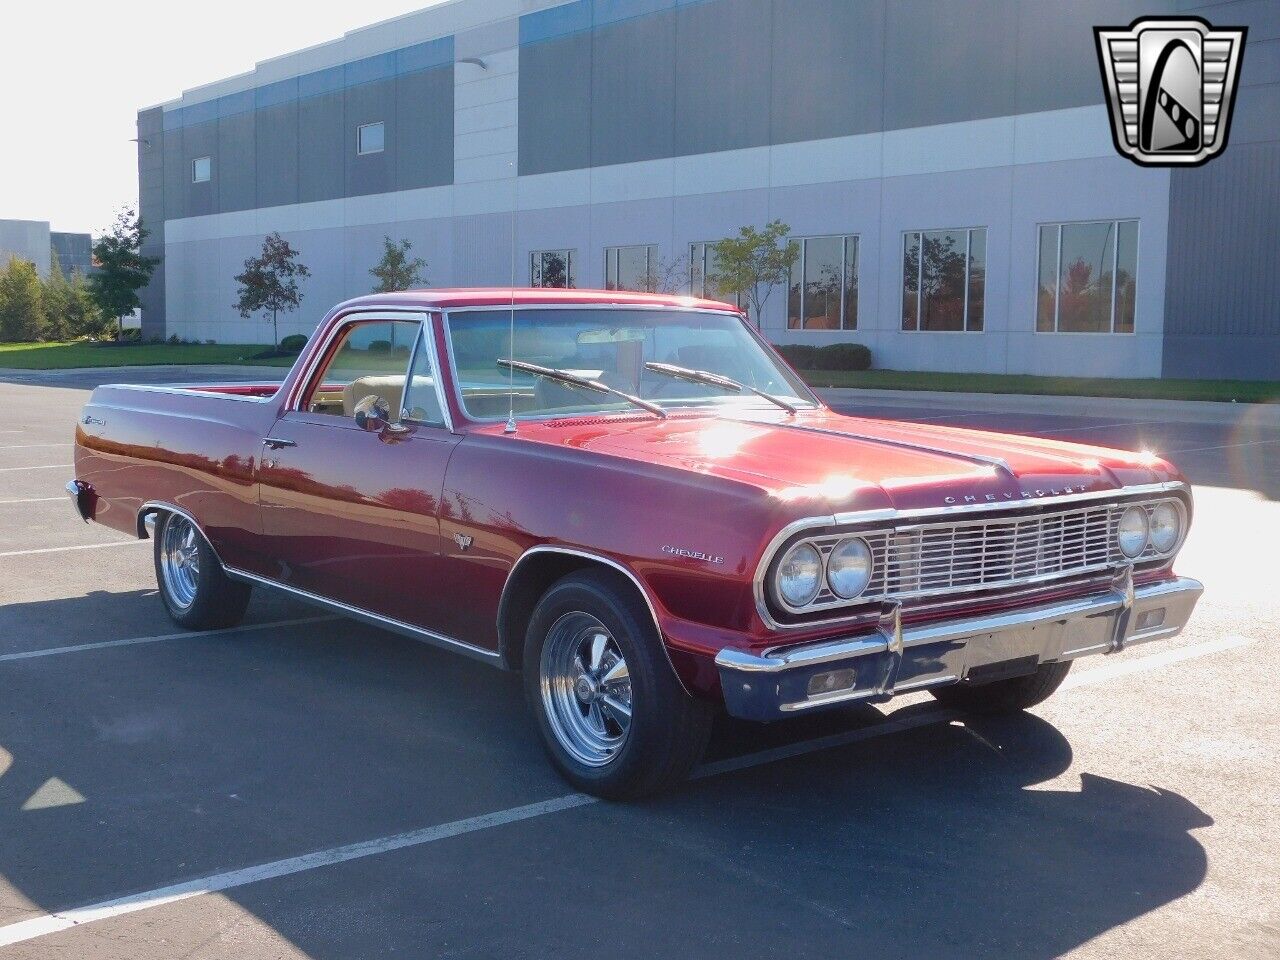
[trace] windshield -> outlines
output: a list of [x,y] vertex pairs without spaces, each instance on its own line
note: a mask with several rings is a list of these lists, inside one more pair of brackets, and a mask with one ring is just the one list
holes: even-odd
[[512,393],[516,418],[636,409],[619,396],[596,392],[518,369],[511,371],[499,365],[499,360],[512,359],[568,372],[642,398],[667,409],[726,404],[768,406],[768,401],[747,393],[730,392],[719,386],[676,379],[644,367],[652,361],[713,373],[798,404],[812,403],[812,395],[790,371],[775,361],[734,315],[704,311],[558,308],[515,310],[513,340],[511,310],[499,309],[450,313],[447,326],[462,404],[470,419],[506,419]]

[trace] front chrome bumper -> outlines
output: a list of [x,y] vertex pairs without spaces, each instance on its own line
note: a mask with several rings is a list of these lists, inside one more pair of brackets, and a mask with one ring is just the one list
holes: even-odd
[[[1201,583],[1185,577],[1134,587],[1131,568],[1123,569],[1107,591],[1072,600],[951,621],[903,627],[900,605],[886,605],[877,631],[865,635],[768,651],[761,656],[726,647],[715,657],[728,713],[745,719],[766,720],[851,701],[883,700],[901,693],[965,680],[986,681],[1029,673],[1043,663],[1116,652],[1137,644],[1173,637],[1183,629],[1204,589]],[[822,682],[839,670],[835,690]]]

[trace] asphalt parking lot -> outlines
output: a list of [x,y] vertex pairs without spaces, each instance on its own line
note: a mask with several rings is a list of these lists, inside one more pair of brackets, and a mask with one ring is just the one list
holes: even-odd
[[923,696],[762,728],[722,721],[705,766],[687,787],[638,805],[612,804],[573,794],[545,763],[512,675],[258,591],[244,628],[183,635],[167,620],[155,595],[150,548],[75,519],[61,487],[71,475],[69,437],[89,386],[110,371],[75,377],[0,377],[0,773],[0,956],[89,958],[638,957],[1280,957],[1280,708],[1275,543],[1280,542],[1280,433],[1244,409],[1229,423],[1185,423],[1120,407],[1112,418],[988,412],[901,402],[857,411],[1159,450],[1178,462],[1196,485],[1197,519],[1178,569],[1208,585],[1188,632],[1174,641],[1076,665],[1063,691],[1030,714],[996,721],[954,717]]

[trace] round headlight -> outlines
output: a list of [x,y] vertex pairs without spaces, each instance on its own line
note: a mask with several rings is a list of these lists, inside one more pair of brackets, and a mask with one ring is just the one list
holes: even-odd
[[1122,513],[1119,523],[1117,536],[1119,548],[1124,556],[1129,559],[1134,559],[1141,555],[1148,543],[1149,525],[1146,511],[1142,506],[1134,505],[1129,507]]
[[1177,543],[1182,533],[1182,514],[1175,503],[1167,501],[1156,506],[1150,519],[1150,540],[1155,549],[1162,554],[1169,553]]
[[827,568],[827,581],[832,592],[842,599],[853,599],[863,592],[871,579],[873,568],[873,559],[871,551],[866,542],[860,538],[848,538],[839,542],[828,557]]
[[810,543],[802,542],[791,548],[784,556],[778,565],[775,581],[778,596],[786,603],[793,607],[801,607],[812,601],[817,594],[821,583],[822,563],[818,551]]

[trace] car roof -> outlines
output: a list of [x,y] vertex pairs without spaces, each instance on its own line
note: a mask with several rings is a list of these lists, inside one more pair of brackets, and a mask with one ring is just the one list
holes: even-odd
[[439,309],[479,306],[563,305],[567,306],[603,304],[610,305],[710,309],[740,313],[737,308],[729,304],[695,297],[613,290],[539,288],[423,288],[392,293],[374,294],[347,301],[341,307],[410,306]]

